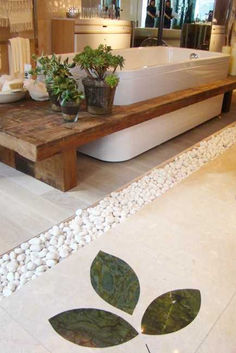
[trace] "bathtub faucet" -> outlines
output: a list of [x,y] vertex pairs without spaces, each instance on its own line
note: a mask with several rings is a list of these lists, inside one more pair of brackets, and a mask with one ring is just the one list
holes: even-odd
[[190,60],[197,59],[199,58],[199,55],[195,53],[191,53],[190,56]]

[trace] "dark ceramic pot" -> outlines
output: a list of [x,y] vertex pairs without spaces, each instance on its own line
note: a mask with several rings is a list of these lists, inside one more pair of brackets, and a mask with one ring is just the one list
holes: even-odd
[[87,111],[92,114],[95,115],[99,115],[110,114],[112,111],[116,87],[112,88],[107,85],[104,81],[95,79],[92,79],[88,77],[82,80],[84,86],[86,102],[87,104]]
[[76,122],[78,119],[78,113],[80,108],[80,104],[76,102],[67,102],[63,104],[61,104],[61,110],[63,114],[63,118],[65,122]]

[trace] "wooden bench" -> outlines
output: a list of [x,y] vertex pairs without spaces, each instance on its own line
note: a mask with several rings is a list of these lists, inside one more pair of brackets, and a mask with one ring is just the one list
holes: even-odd
[[79,121],[75,123],[64,123],[62,115],[51,111],[49,102],[38,102],[27,100],[12,104],[0,105],[0,161],[32,176],[63,191],[69,190],[77,185],[77,156],[76,151],[78,147],[89,142],[156,117],[166,114],[221,94],[226,94],[223,106],[223,111],[229,111],[232,92],[236,87],[236,77],[229,77],[223,80],[195,88],[183,90],[145,101],[126,106],[116,106],[111,116],[92,116],[85,112],[81,112]]

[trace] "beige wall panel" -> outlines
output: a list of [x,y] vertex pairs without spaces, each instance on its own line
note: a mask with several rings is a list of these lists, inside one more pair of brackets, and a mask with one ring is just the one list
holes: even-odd
[[51,19],[55,17],[65,17],[68,8],[74,5],[80,9],[81,7],[81,0],[38,0],[37,3],[38,30],[38,39],[39,53],[49,54],[52,52],[51,41]]

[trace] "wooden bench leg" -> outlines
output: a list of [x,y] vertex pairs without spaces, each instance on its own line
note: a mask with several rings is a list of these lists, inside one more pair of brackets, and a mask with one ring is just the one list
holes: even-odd
[[71,189],[77,185],[77,159],[76,150],[67,150],[63,152],[47,159],[39,162],[35,163],[34,177],[56,188],[60,189],[62,191],[66,191]]
[[62,152],[42,161],[33,162],[18,155],[16,155],[16,169],[21,171],[62,191],[67,191],[71,189],[77,185],[77,157],[76,150],[74,149],[72,150],[67,150]]
[[0,145],[0,162],[4,162],[3,163],[15,168],[15,152],[4,147],[1,147]]
[[224,95],[223,103],[222,108],[222,113],[226,113],[230,112],[232,100],[232,97],[233,91],[228,91],[230,92],[226,92]]

